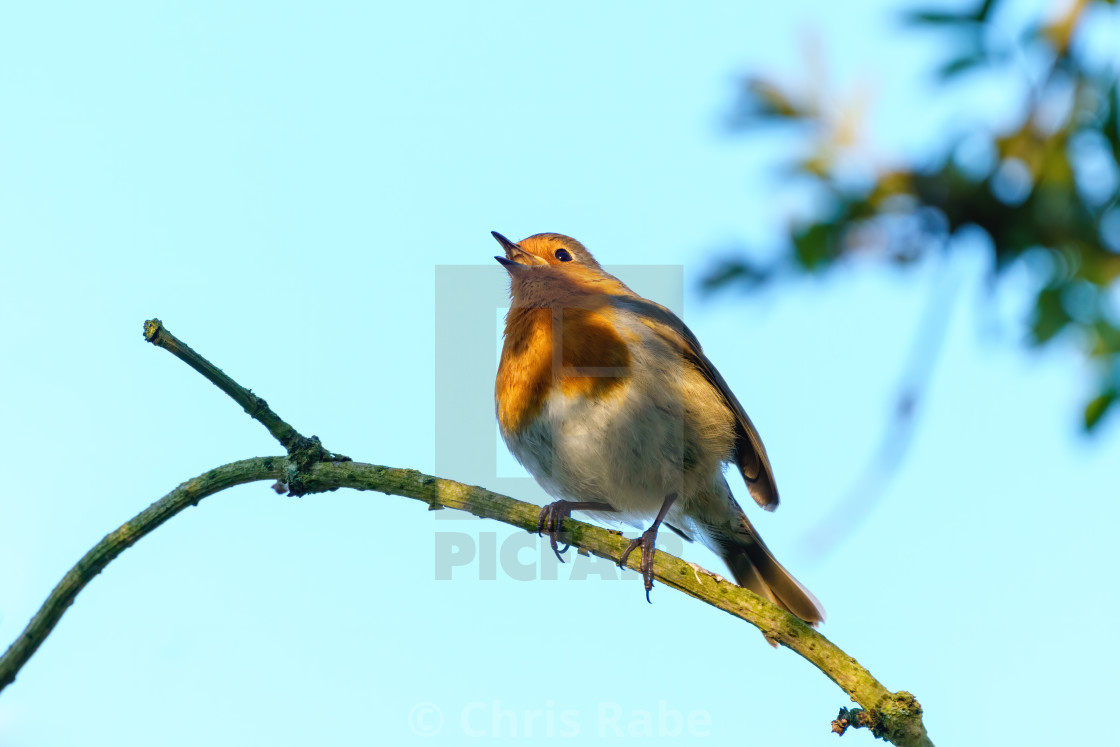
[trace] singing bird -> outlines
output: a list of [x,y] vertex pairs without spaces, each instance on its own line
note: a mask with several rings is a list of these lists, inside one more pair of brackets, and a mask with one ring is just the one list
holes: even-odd
[[719,372],[707,358],[694,334],[670,310],[637,294],[601,267],[581,242],[559,233],[539,233],[516,243],[493,231],[505,254],[496,258],[510,274],[512,304],[506,318],[503,347],[494,390],[500,431],[510,451],[556,501],[542,508],[537,532],[548,531],[552,548],[563,562],[557,538],[562,520],[577,509],[597,517],[650,526],[624,551],[620,565],[639,547],[647,600],[652,587],[655,538],[662,523],[686,539],[698,539],[724,559],[737,583],[815,625],[825,618],[820,602],[774,558],[733,496],[722,471],[731,462],[742,472],[752,498],[764,509],[773,510],[780,502],[771,466],[757,430]]

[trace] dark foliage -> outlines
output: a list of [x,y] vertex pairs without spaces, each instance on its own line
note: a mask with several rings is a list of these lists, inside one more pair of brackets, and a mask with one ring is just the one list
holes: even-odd
[[[961,77],[981,70],[1001,76],[1031,75],[1018,118],[1001,133],[978,128],[953,141],[940,144],[931,163],[899,165],[858,183],[835,156],[838,147],[819,135],[827,130],[824,107],[766,80],[751,77],[744,82],[733,124],[742,131],[764,124],[810,133],[811,148],[791,165],[798,176],[809,179],[824,197],[816,214],[791,226],[783,259],[767,267],[742,256],[724,260],[706,279],[710,288],[771,282],[791,272],[824,273],[854,256],[903,265],[934,251],[953,251],[961,231],[981,229],[990,240],[992,278],[997,281],[1012,264],[1023,263],[1037,280],[1028,322],[1028,344],[1044,347],[1061,338],[1092,360],[1097,376],[1094,394],[1084,406],[1083,425],[1091,431],[1120,397],[1120,325],[1114,303],[1120,292],[1120,96],[1116,59],[1094,60],[1080,41],[1087,25],[1114,11],[1115,0],[1074,0],[1056,17],[1024,29],[1012,45],[1000,45],[990,29],[1002,3],[986,0],[972,12],[915,11],[904,17],[909,27],[952,36],[954,53],[935,72],[948,93]],[[1035,63],[1025,69],[1023,58]]]

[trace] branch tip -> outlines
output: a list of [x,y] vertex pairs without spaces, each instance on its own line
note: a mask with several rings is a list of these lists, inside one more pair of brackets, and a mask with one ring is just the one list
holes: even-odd
[[144,323],[144,336],[147,341],[168,351],[184,362],[228,395],[251,417],[263,425],[289,454],[289,471],[286,477],[289,496],[298,496],[313,492],[305,486],[303,476],[313,463],[329,461],[337,462],[350,461],[348,457],[330,452],[324,448],[317,437],[306,438],[282,419],[272,410],[264,399],[238,383],[172,334],[159,319],[150,319]]
[[158,319],[153,318],[144,322],[143,334],[146,341],[158,345],[158,343],[156,339],[162,329],[162,322]]

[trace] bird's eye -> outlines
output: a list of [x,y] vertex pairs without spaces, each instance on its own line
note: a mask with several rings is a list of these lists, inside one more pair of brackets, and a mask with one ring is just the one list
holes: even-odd
[[559,261],[563,262],[567,262],[572,261],[573,258],[569,251],[563,248],[555,250],[554,255]]

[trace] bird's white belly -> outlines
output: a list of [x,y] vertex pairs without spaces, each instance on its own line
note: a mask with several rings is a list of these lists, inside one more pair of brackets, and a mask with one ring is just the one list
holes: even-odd
[[669,392],[655,392],[631,380],[617,391],[599,399],[553,391],[545,402],[540,416],[518,434],[502,433],[512,453],[552,496],[566,500],[603,502],[613,507],[623,520],[654,517],[668,493],[685,491],[683,412]]

